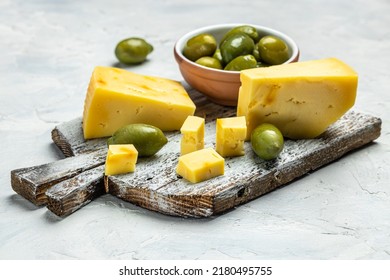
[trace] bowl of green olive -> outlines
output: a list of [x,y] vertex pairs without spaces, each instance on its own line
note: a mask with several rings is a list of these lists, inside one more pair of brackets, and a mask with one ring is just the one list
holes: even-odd
[[180,72],[185,80],[189,85],[205,95],[212,101],[218,104],[229,106],[237,106],[239,88],[241,84],[240,79],[240,71],[245,69],[271,66],[299,61],[299,49],[295,41],[287,35],[281,32],[271,28],[252,24],[222,24],[203,27],[192,31],[179,38],[174,47],[174,55],[179,67]]

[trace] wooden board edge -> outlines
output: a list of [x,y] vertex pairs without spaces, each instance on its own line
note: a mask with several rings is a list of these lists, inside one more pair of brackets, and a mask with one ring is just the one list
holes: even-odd
[[70,174],[43,184],[38,184],[23,177],[23,173],[18,173],[23,171],[26,169],[22,168],[22,169],[11,170],[11,186],[14,191],[32,203],[37,206],[43,206],[47,204],[47,198],[45,193],[48,189],[64,180],[71,178],[75,174]]
[[210,217],[213,213],[213,198],[208,196],[199,196],[201,195],[187,196],[173,195],[165,196],[157,191],[135,186],[124,186],[122,181],[112,176],[107,176],[105,179],[105,187],[111,195],[113,195],[123,200],[146,209],[172,216],[200,218],[201,217]]
[[101,165],[86,171],[67,180],[61,182],[46,191],[47,205],[48,210],[60,217],[64,217],[69,215],[89,203],[96,198],[106,193],[105,192],[103,181],[104,173],[104,165]]
[[[35,205],[40,206],[46,205],[48,201],[46,194],[47,190],[56,185],[64,181],[83,173],[88,170],[104,164],[106,151],[102,149],[91,153],[72,157],[68,157],[57,161],[29,167],[16,169],[11,171],[11,186],[14,191]],[[41,175],[40,171],[47,175],[42,181]]]
[[64,155],[66,157],[70,157],[75,155],[72,148],[70,144],[66,139],[65,137],[58,128],[59,127],[55,127],[51,132],[51,137],[54,143],[60,150]]

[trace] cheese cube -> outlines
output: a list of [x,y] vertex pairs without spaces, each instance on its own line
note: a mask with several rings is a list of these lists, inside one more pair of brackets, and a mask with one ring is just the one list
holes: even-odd
[[255,128],[262,123],[270,123],[276,126],[285,137],[296,139],[317,137],[351,108],[354,104],[356,96],[358,77],[357,73],[346,64],[335,58],[292,63],[262,68],[243,70],[240,75],[241,83],[238,100],[237,115],[246,117],[247,127],[247,140]]
[[216,124],[216,150],[220,155],[224,157],[235,156],[240,156],[244,155],[244,144],[246,137],[247,132],[246,121],[244,116],[240,117],[236,117],[224,118],[217,119]]
[[199,150],[204,148],[204,140],[205,122],[204,118],[199,117],[195,116],[188,116],[180,130],[182,135],[181,142],[181,155],[183,155],[194,151]]
[[210,148],[206,148],[179,157],[178,164],[176,170],[177,174],[178,174],[192,183],[196,183],[210,179],[214,177],[219,176],[224,174],[224,160],[214,149]]
[[132,172],[134,172],[138,156],[138,152],[133,144],[118,144],[116,145],[109,145],[106,159],[105,168],[105,175],[114,175]]
[[140,123],[149,124],[157,127],[164,131],[171,131],[180,129],[187,116],[194,114],[195,106],[182,85],[178,82],[158,77],[144,76],[121,69],[110,67],[103,67],[99,66],[94,69],[89,85],[85,100],[83,118],[83,128],[84,138],[87,139],[110,136],[117,130],[123,126],[134,123]]

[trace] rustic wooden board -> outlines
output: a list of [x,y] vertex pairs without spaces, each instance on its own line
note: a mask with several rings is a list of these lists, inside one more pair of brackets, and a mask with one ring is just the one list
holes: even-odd
[[[330,128],[318,139],[292,141],[288,139],[285,143],[285,148],[280,157],[272,161],[265,161],[258,158],[252,150],[249,143],[245,143],[245,156],[225,159],[225,175],[217,177],[201,183],[193,184],[177,176],[175,170],[179,154],[178,148],[181,135],[174,136],[164,150],[154,158],[142,160],[137,165],[137,169],[135,173],[116,176],[109,176],[106,181],[106,186],[111,194],[146,208],[167,214],[188,217],[205,217],[223,212],[236,206],[258,197],[303,175],[335,160],[350,151],[370,142],[379,137],[381,123],[380,119],[356,112],[350,112]],[[215,122],[209,122],[206,126],[206,146],[214,147]]]
[[[236,206],[256,198],[305,174],[339,158],[348,152],[372,141],[379,137],[381,128],[381,119],[365,114],[351,111],[333,125],[319,138],[307,140],[286,140],[284,150],[278,159],[271,161],[263,161],[254,154],[249,143],[245,143],[245,156],[226,159],[225,175],[200,183],[192,184],[176,175],[175,170],[179,155],[181,137],[179,132],[166,133],[170,142],[154,156],[147,158],[139,158],[135,173],[105,177],[105,186],[109,193],[139,206],[166,214],[185,217],[205,217],[223,212]],[[78,154],[97,148],[96,141],[91,142],[82,140],[80,118],[56,128],[63,142],[71,140],[69,145],[62,145],[68,154]],[[235,109],[211,104],[206,102],[202,107],[198,104],[197,115],[206,116],[206,147],[215,147],[215,118],[235,115]]]
[[[52,140],[68,158],[47,164],[19,169],[11,171],[11,185],[16,192],[37,205],[47,204],[48,209],[59,216],[69,215],[103,193],[103,180],[106,191],[120,198],[151,210],[171,215],[187,217],[205,217],[223,212],[236,206],[258,197],[303,175],[335,160],[352,150],[371,142],[380,136],[381,126],[381,119],[365,114],[351,111],[344,116],[317,139],[303,140],[286,140],[284,152],[274,161],[263,161],[254,154],[249,143],[245,143],[245,156],[226,159],[225,175],[197,184],[192,184],[176,175],[175,170],[179,154],[181,136],[179,132],[165,133],[169,141],[155,156],[147,158],[139,158],[135,173],[103,178],[104,163],[106,151],[106,139],[84,140],[82,132],[82,119],[78,118],[56,126],[52,132]],[[212,103],[192,89],[189,93],[197,106],[196,115],[206,118],[206,147],[215,147],[215,118],[235,116],[236,108],[222,106]]]
[[53,162],[31,167],[17,169],[11,171],[11,185],[14,191],[30,201],[36,205],[45,205],[47,201],[46,191],[51,187],[63,181],[73,177],[97,166],[105,164],[106,150],[102,148],[90,153],[80,155],[76,157],[71,157]]

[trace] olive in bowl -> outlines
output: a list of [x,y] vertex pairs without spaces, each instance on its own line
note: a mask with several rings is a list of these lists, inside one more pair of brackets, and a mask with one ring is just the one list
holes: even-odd
[[[288,63],[298,61],[299,57],[299,50],[297,44],[287,35],[281,32],[267,27],[251,24],[221,24],[200,28],[192,31],[179,38],[174,47],[174,55],[179,67],[180,72],[187,83],[194,88],[205,95],[212,101],[218,104],[229,106],[237,106],[239,88],[241,84],[240,79],[240,70],[248,68],[257,67],[263,67],[271,65],[270,60],[260,58],[265,54],[259,42],[267,36],[281,40],[276,43],[267,41],[262,43],[266,50],[272,50],[268,53],[271,58],[277,58],[280,60],[275,62]],[[217,41],[209,50],[208,55],[197,57],[194,59],[185,55],[184,51],[187,47],[187,42],[198,35],[201,40],[204,33],[211,36]],[[286,45],[284,57],[279,58],[279,52],[282,48],[280,46],[280,41]],[[243,45],[238,50],[233,47],[238,42]],[[220,66],[214,61],[219,60]],[[225,57],[231,53],[234,53],[229,57]],[[241,30],[249,27],[250,30]],[[213,54],[210,50],[215,49]],[[208,38],[208,42],[213,41]],[[196,43],[200,44],[200,40]]]

